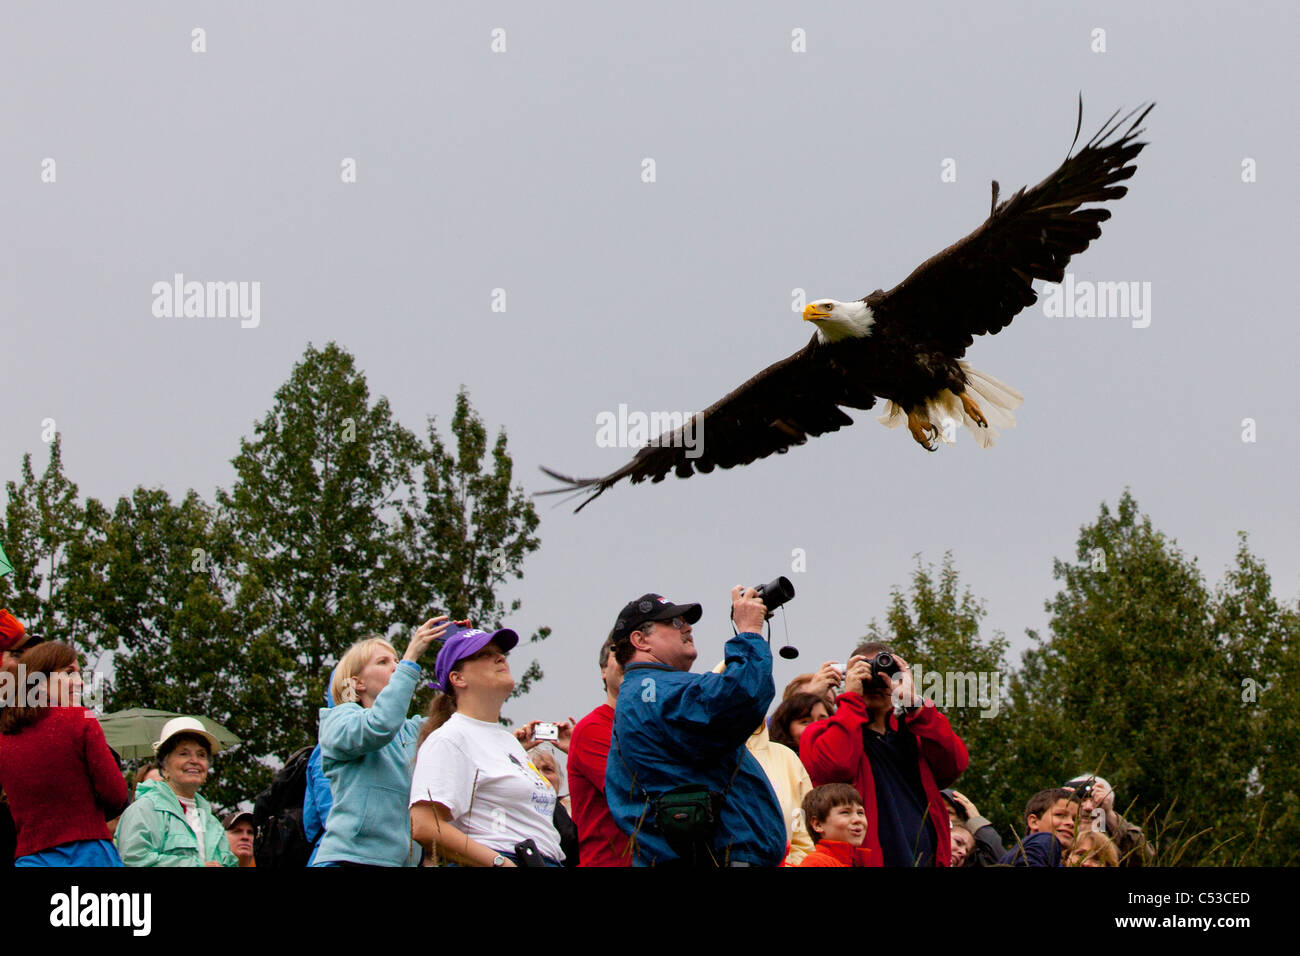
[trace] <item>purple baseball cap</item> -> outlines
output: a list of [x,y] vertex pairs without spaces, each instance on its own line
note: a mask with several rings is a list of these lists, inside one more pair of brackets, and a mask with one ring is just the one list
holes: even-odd
[[478,652],[490,643],[496,643],[501,650],[507,653],[517,645],[519,638],[513,630],[505,628],[490,633],[472,627],[466,628],[453,623],[446,632],[435,662],[435,679],[432,683],[437,690],[445,691],[450,674],[457,662]]

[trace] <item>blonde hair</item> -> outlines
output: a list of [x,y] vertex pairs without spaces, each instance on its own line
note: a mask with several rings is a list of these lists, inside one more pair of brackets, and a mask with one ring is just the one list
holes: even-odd
[[1093,858],[1098,860],[1106,867],[1119,867],[1118,850],[1114,842],[1104,833],[1097,831],[1085,831],[1079,835],[1072,850],[1083,850],[1083,856],[1080,861],[1084,859]]
[[335,670],[329,688],[331,700],[335,706],[345,703],[359,702],[356,687],[356,677],[378,649],[387,649],[397,656],[396,649],[385,639],[377,635],[371,635],[355,643],[344,653]]

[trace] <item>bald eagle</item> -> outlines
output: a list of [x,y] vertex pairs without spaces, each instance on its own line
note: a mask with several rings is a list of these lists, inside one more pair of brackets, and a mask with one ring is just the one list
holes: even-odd
[[[870,410],[879,396],[887,402],[880,422],[892,428],[905,423],[914,440],[928,451],[936,450],[941,439],[950,442],[954,425],[963,423],[981,447],[990,447],[1000,428],[1014,425],[1013,410],[1024,400],[1018,391],[961,361],[976,334],[996,334],[1038,298],[1031,281],[1061,282],[1070,257],[1085,250],[1111,214],[1107,209],[1080,207],[1122,197],[1144,144],[1135,140],[1153,103],[1117,119],[1117,110],[1078,153],[1073,153],[1082,125],[1081,97],[1076,132],[1065,161],[1046,179],[998,204],[998,182],[992,182],[991,214],[975,231],[920,265],[899,286],[848,303],[826,298],[808,303],[801,316],[816,327],[806,347],[763,370],[677,430],[658,436],[621,468],[601,478],[575,479],[543,467],[541,471],[564,485],[538,494],[587,493],[577,512],[621,479],[661,481],[672,470],[679,477],[747,464],[853,423],[843,408]],[[702,429],[701,441],[687,440],[683,428]]]

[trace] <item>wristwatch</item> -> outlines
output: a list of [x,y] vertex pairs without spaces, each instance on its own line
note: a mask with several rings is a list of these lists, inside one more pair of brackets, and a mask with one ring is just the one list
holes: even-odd
[[493,858],[491,866],[496,867],[501,867],[505,865],[506,859],[502,854],[498,854]]

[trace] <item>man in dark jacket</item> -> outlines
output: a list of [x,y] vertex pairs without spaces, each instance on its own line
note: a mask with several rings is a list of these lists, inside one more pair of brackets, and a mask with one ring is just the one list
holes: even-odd
[[[956,780],[969,764],[968,749],[933,703],[916,695],[909,666],[884,645],[870,641],[856,649],[847,666],[844,693],[838,696],[835,716],[811,724],[802,735],[799,752],[815,786],[836,782],[852,783],[862,795],[868,818],[868,834],[863,846],[871,849],[870,865],[899,866],[951,866],[951,844],[947,809],[939,791]],[[893,682],[884,673],[873,675],[871,663],[888,651],[900,667]]]
[[635,865],[736,866],[778,866],[786,853],[784,816],[766,774],[745,745],[775,696],[770,649],[760,633],[767,610],[752,588],[732,590],[732,617],[738,634],[725,645],[725,665],[722,673],[689,673],[697,655],[691,626],[702,617],[700,604],[676,605],[657,594],[646,594],[623,607],[611,635],[616,659],[624,668],[605,773],[605,794],[615,823],[632,838]]

